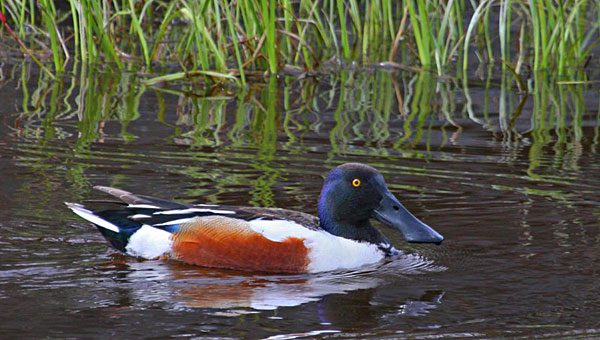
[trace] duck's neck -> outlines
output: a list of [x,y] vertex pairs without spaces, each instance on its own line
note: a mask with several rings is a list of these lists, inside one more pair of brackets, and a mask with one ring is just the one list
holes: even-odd
[[320,223],[320,227],[331,234],[341,237],[361,242],[366,242],[374,244],[383,249],[391,247],[391,244],[389,240],[375,228],[373,227],[368,219],[356,221],[345,219],[332,213],[324,200],[321,198],[318,208],[318,212]]
[[348,239],[350,239],[361,242],[365,242],[376,245],[386,256],[394,256],[399,254],[398,250],[394,248],[394,247],[388,239],[376,229],[372,226],[368,220],[363,222],[359,227],[330,220],[326,218],[325,219],[320,215],[320,224],[321,228],[334,235]]
[[389,241],[376,229],[371,225],[369,221],[363,221],[358,225],[350,224],[342,222],[328,220],[321,218],[321,228],[334,235],[362,242],[367,242],[379,245],[380,243],[384,242],[389,243]]

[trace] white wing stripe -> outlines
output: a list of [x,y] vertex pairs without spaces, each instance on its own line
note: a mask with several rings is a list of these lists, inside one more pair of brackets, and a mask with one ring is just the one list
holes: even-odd
[[150,209],[160,209],[160,207],[152,205],[146,204],[129,204],[128,207],[129,208]]
[[197,218],[198,217],[189,217],[191,218],[186,218],[173,220],[162,223],[156,224],[151,225],[153,226],[164,226],[180,224],[186,223],[191,221]]
[[134,220],[149,218],[153,217],[152,216],[144,214],[137,214],[133,215],[127,217]]

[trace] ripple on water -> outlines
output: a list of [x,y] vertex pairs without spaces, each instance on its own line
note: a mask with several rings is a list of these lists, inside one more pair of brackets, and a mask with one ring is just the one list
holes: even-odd
[[[77,264],[68,265],[65,260],[36,263],[29,261],[25,268],[3,267],[1,284],[17,284],[24,290],[70,289],[72,297],[77,299],[77,304],[102,308],[118,303],[111,292],[119,290],[119,300],[126,294],[131,308],[143,310],[152,306],[175,310],[200,309],[224,310],[217,315],[240,315],[239,308],[258,311],[273,310],[283,307],[292,307],[319,301],[326,296],[349,293],[361,290],[373,290],[394,280],[399,276],[438,272],[446,269],[419,255],[407,254],[386,263],[351,271],[307,275],[259,275],[248,273],[201,268],[176,263],[157,261],[139,261],[118,255],[108,262],[92,260],[87,273],[81,271]],[[404,309],[417,310],[417,303],[408,301]]]
[[[311,337],[402,338],[491,337],[597,337],[598,310],[598,228],[600,180],[599,173],[597,93],[584,105],[573,105],[568,94],[577,86],[560,86],[549,109],[532,104],[533,93],[518,115],[515,105],[524,97],[510,91],[507,112],[499,112],[500,89],[496,86],[470,88],[474,96],[467,101],[464,89],[449,87],[456,104],[447,109],[414,87],[419,75],[371,74],[383,86],[373,87],[359,74],[352,74],[350,85],[324,79],[294,82],[283,101],[264,103],[267,93],[253,88],[240,99],[208,99],[159,93],[147,87],[136,110],[122,107],[124,93],[107,91],[106,103],[117,105],[97,116],[88,110],[76,86],[86,79],[73,78],[74,88],[63,94],[43,86],[64,86],[59,82],[6,80],[11,84],[3,87],[2,98],[14,97],[19,104],[0,105],[0,173],[0,296],[3,325],[19,336],[93,337],[110,332],[126,337],[157,336]],[[73,216],[61,203],[92,198],[91,185],[113,185],[144,194],[195,202],[285,207],[314,213],[324,174],[335,165],[349,161],[369,163],[381,169],[391,189],[413,213],[447,237],[441,247],[405,244],[395,232],[388,233],[392,242],[406,253],[391,261],[354,271],[306,275],[264,275],[198,268],[168,262],[140,261],[116,255],[94,229]],[[386,82],[399,82],[386,101],[371,97],[392,89]],[[277,114],[267,117],[264,104],[273,104]],[[561,105],[586,112],[557,112]],[[59,100],[46,101],[45,93],[58,95]],[[136,113],[140,114],[122,120],[122,112]],[[393,99],[400,98],[406,103],[399,109]],[[32,83],[44,89],[38,92],[28,88]],[[59,102],[52,116],[47,110]],[[316,95],[305,102],[307,91]],[[441,87],[431,86],[437,96]]]

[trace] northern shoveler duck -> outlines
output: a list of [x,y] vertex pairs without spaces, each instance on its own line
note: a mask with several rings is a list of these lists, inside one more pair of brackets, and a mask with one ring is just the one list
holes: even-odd
[[147,259],[169,258],[200,266],[254,271],[286,273],[319,272],[354,268],[380,261],[385,257],[395,255],[399,253],[385,236],[371,225],[370,219],[374,218],[387,225],[400,231],[408,242],[440,244],[444,239],[440,234],[411,214],[388,189],[381,174],[373,167],[357,163],[348,163],[334,168],[326,177],[318,202],[318,218],[305,213],[277,208],[263,208],[205,204],[189,205],[131,193],[123,190],[100,186],[94,187],[119,199],[119,208],[94,212],[80,204],[66,203],[73,212],[96,225],[105,238],[117,249],[127,254]]

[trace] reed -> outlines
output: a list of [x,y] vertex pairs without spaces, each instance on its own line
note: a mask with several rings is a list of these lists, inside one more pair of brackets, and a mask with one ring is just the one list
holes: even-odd
[[[251,1],[185,0],[164,1],[106,0],[101,2],[89,0],[68,0],[60,6],[50,0],[0,0],[2,14],[6,21],[1,30],[2,38],[21,41],[25,49],[40,58],[47,55],[54,72],[62,73],[68,60],[125,68],[131,62],[146,71],[165,76],[165,69],[177,68],[167,80],[175,80],[199,75],[215,82],[229,81],[232,76],[245,85],[247,76],[282,73],[291,68],[316,72],[325,61],[336,60],[342,64],[356,61],[367,65],[389,60],[419,65],[440,75],[452,73],[452,68],[466,70],[471,64],[468,59],[476,54],[481,64],[497,62],[519,73],[523,64],[529,64],[533,70],[554,70],[561,74],[569,74],[573,68],[583,68],[599,40],[600,2],[588,0],[551,1],[513,0],[466,2],[451,0],[407,0],[396,2],[377,0],[367,2],[323,0],[255,0]],[[9,34],[9,27],[15,32],[16,39]],[[519,32],[519,37],[512,37],[513,32]]]

